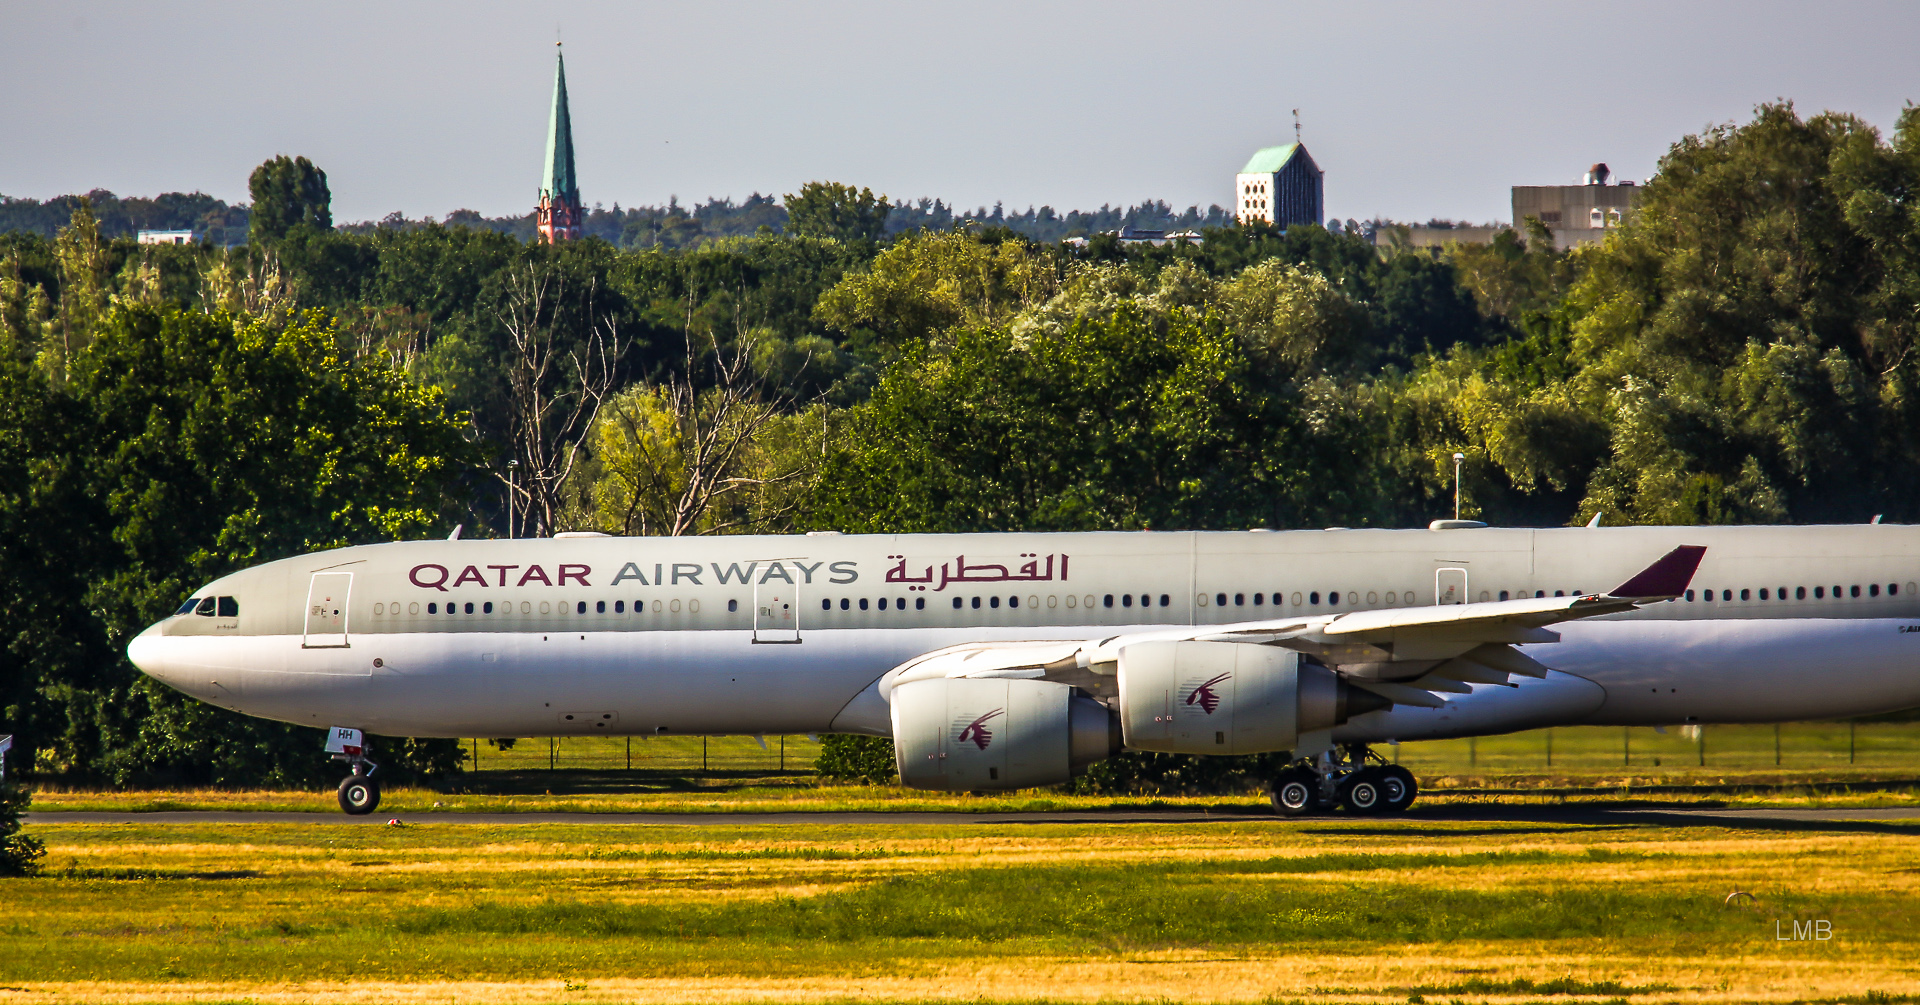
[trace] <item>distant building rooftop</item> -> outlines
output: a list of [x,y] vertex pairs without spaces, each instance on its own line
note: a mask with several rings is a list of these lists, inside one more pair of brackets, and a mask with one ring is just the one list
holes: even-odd
[[136,236],[138,244],[174,244],[178,245],[195,243],[199,237],[193,230],[139,230]]
[[1294,143],[1281,146],[1264,148],[1255,152],[1240,173],[1245,174],[1271,174],[1281,171],[1301,148],[1301,144]]

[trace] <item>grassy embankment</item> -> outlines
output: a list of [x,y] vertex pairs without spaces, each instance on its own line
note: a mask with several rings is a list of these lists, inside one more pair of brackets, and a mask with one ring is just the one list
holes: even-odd
[[[1535,731],[1480,739],[1409,743],[1381,749],[1420,775],[1429,804],[1493,798],[1505,802],[1611,800],[1625,797],[1751,805],[1920,805],[1920,723],[1835,723],[1786,724],[1777,735],[1773,726],[1709,726],[1699,738],[1671,729],[1589,727]],[[1045,790],[975,797],[862,786],[820,786],[810,774],[818,743],[796,736],[766,738],[766,747],[747,737],[583,738],[523,740],[504,752],[482,741],[466,741],[469,773],[446,789],[402,788],[387,791],[382,810],[407,814],[441,811],[713,812],[784,811],[1050,810],[1076,808],[1252,808],[1262,801],[1254,794],[1197,798],[1076,796]],[[267,809],[338,812],[331,792],[194,790],[115,792],[37,786],[36,810]]]
[[[1920,827],[1877,823],[1778,824],[1752,829],[1347,820],[1085,825],[928,825],[907,818],[883,825],[457,825],[318,827],[301,824],[36,826],[50,848],[48,877],[0,881],[0,1001],[519,1002],[949,1000],[1671,1001],[1920,1001],[1920,874],[1911,855]],[[1779,941],[1816,919],[1831,923],[1830,941]]]

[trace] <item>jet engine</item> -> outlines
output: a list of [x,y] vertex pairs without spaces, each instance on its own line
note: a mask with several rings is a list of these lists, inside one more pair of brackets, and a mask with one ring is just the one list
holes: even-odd
[[1303,661],[1298,653],[1261,645],[1188,641],[1131,644],[1120,651],[1117,669],[1121,721],[1127,748],[1189,754],[1246,754],[1297,749],[1299,734],[1343,724],[1352,716],[1390,706],[1388,700],[1345,683],[1330,669]]
[[1057,784],[1083,772],[1086,766],[1119,750],[1119,724],[1109,709],[1065,684],[1026,679],[998,678],[933,678],[901,684],[891,689],[890,703],[897,764],[903,784],[916,788],[948,790],[1012,789]]

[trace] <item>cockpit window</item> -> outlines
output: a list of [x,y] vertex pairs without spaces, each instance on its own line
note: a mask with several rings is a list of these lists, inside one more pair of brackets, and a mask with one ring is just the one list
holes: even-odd
[[200,598],[188,598],[180,608],[176,610],[175,616],[181,616],[192,614],[201,602]]
[[207,617],[211,617],[215,615],[216,607],[216,600],[213,596],[202,599],[197,606],[195,613],[200,616]]
[[224,618],[238,617],[239,607],[236,598],[228,596],[217,597],[218,616]]

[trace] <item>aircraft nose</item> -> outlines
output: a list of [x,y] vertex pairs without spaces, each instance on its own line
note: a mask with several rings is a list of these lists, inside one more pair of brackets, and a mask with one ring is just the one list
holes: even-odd
[[162,654],[160,624],[156,623],[139,633],[128,645],[127,653],[131,662],[145,674],[168,685],[175,685],[176,673],[170,674],[171,667]]

